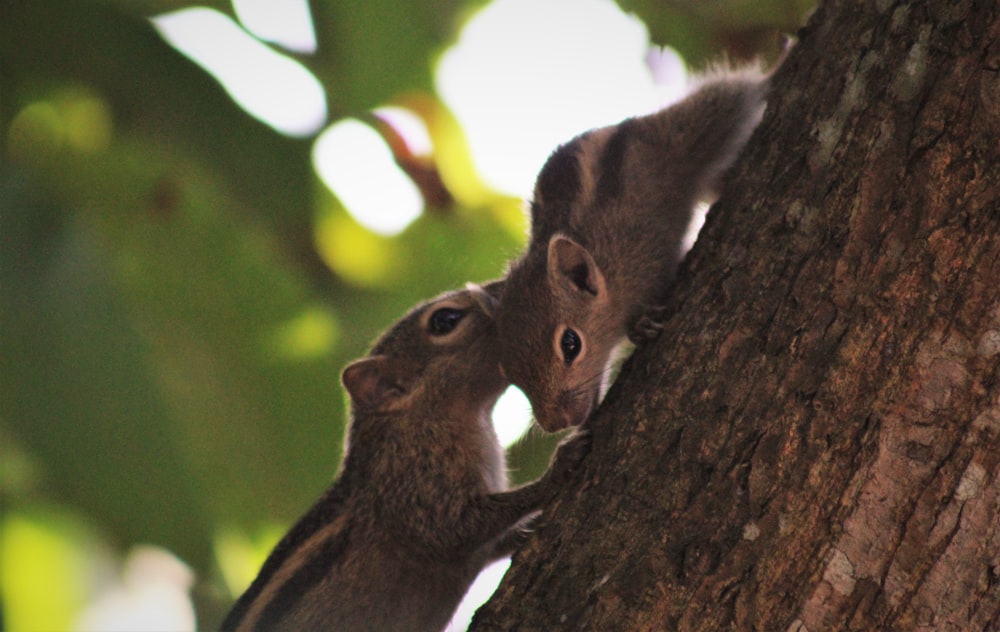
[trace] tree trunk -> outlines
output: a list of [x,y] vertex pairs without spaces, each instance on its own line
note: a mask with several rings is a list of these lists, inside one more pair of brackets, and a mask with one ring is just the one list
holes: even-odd
[[679,276],[666,328],[658,341],[635,352],[591,423],[595,446],[576,483],[554,504],[473,626],[474,630],[1000,630],[1000,6],[993,0],[910,2],[833,0],[818,8],[776,78],[771,105]]

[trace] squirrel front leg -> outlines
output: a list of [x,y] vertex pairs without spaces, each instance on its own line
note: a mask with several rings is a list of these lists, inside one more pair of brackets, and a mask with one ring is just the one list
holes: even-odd
[[535,512],[510,528],[480,552],[480,558],[486,564],[511,556],[526,543],[531,534],[536,523],[540,517],[540,512]]
[[[513,528],[532,513],[538,511],[562,489],[579,467],[591,448],[591,436],[589,430],[579,429],[560,443],[546,473],[538,480],[509,491],[474,497],[457,518],[451,533],[454,540],[450,546],[456,546],[461,549],[476,548],[499,537],[498,544],[494,544],[493,548],[515,550],[517,543],[517,535],[505,532]],[[496,557],[501,557],[508,553],[501,553]]]
[[542,478],[515,490],[487,496],[487,499],[503,496],[517,496],[526,507],[529,503],[522,500],[536,495],[541,498],[539,507],[526,512],[521,519],[491,543],[483,553],[483,559],[493,561],[511,555],[526,542],[540,517],[540,506],[550,500],[565,486],[590,451],[592,442],[590,431],[584,427],[578,427],[576,431],[560,442],[549,468]]

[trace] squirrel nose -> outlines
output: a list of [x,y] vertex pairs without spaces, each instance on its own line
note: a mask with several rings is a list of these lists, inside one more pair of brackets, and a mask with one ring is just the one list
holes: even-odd
[[556,405],[549,407],[540,415],[536,415],[536,420],[542,428],[548,432],[555,432],[573,426],[579,425],[589,416],[591,409],[590,402],[573,397],[572,393],[567,391],[560,396]]
[[536,422],[547,432],[556,432],[572,425],[572,418],[567,411],[558,408],[544,415],[536,415]]

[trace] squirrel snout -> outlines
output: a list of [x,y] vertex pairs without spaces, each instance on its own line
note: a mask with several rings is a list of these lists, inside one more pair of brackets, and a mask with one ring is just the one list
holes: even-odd
[[535,417],[537,423],[547,432],[556,432],[570,427],[579,425],[588,418],[593,408],[593,403],[588,399],[584,399],[571,391],[564,391],[557,400],[556,405],[547,407],[541,411],[536,412]]

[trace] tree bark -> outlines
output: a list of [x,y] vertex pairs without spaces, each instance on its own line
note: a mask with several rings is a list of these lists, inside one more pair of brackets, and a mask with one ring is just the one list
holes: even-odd
[[768,111],[679,275],[664,335],[632,356],[590,424],[595,446],[578,479],[547,512],[530,542],[520,551],[496,595],[475,617],[473,630],[1000,630],[1000,8],[994,0],[912,2],[832,0],[817,9],[778,74]]

